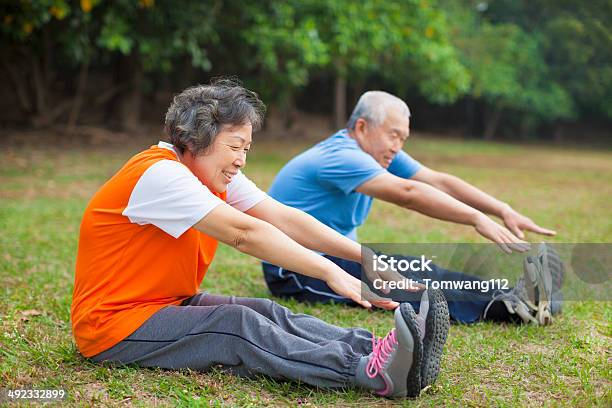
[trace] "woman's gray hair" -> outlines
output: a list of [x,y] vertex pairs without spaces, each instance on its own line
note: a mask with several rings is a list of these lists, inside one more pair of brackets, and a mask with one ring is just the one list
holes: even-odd
[[393,95],[383,91],[369,91],[362,94],[349,119],[346,126],[349,130],[354,130],[356,123],[359,118],[363,118],[369,123],[375,126],[382,124],[386,118],[388,110],[392,108],[396,109],[410,119],[410,110],[404,101]]
[[266,107],[257,94],[243,87],[240,81],[236,79],[221,78],[212,80],[210,84],[191,87],[176,95],[165,116],[165,131],[170,141],[182,154],[187,148],[192,154],[196,155],[206,150],[214,141],[225,125],[240,125],[251,124],[254,131],[259,130],[263,123]]

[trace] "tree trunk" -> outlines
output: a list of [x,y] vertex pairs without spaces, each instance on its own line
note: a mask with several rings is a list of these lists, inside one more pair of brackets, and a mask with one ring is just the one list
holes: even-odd
[[[354,81],[352,81],[352,85],[351,89],[352,97],[349,98],[351,102],[351,106],[350,107],[354,109],[354,108],[358,102],[359,99],[365,91],[366,86],[366,82],[362,77],[361,79]],[[347,109],[347,122],[348,120],[349,113]]]
[[562,122],[558,121],[555,125],[554,130],[554,138],[555,142],[559,143],[563,142],[564,138],[564,127]]
[[89,62],[87,61],[82,63],[80,68],[75,95],[67,124],[67,132],[72,133],[75,127],[81,110],[84,92],[86,87],[88,74]]
[[24,113],[28,115],[32,114],[34,108],[30,98],[26,76],[21,73],[21,75],[18,67],[7,62],[10,58],[4,58],[4,54],[3,57],[0,61],[2,62],[4,69],[7,73],[20,106]]
[[192,64],[191,57],[186,56],[182,60],[182,65],[181,72],[179,80],[179,85],[176,89],[185,89],[192,86],[196,85],[197,83],[195,80],[197,73],[196,69]]
[[527,115],[523,115],[523,116],[520,122],[520,138],[524,140],[528,139],[531,135],[532,127],[531,128],[531,123]]
[[465,135],[470,138],[473,138],[476,131],[476,126],[475,103],[474,99],[468,97],[466,101],[466,114],[467,118],[466,122]]
[[126,89],[118,97],[116,114],[120,128],[126,131],[137,131],[140,127],[140,115],[142,95],[143,70],[137,55],[133,55],[126,57],[122,57],[119,63],[119,83],[126,82]]
[[484,140],[491,140],[495,137],[501,115],[502,110],[500,106],[495,106],[491,114],[487,119],[487,121],[484,133]]
[[294,94],[292,93],[286,96],[285,103],[282,104],[281,111],[283,126],[284,130],[290,130],[294,123],[295,123],[297,114],[296,113],[297,111]]
[[345,128],[347,119],[346,108],[346,95],[347,83],[345,78],[337,73],[335,84],[335,92],[334,115],[334,125],[336,129]]
[[[32,68],[33,76],[33,80],[35,99],[35,110],[38,116],[44,118],[48,115],[47,104],[47,85],[45,81],[43,70],[40,62],[34,54],[31,59]],[[46,122],[46,120],[42,118],[41,122]]]
[[48,24],[45,24],[43,31],[43,45],[42,68],[42,72],[43,80],[45,84],[51,84],[53,80],[53,72],[52,70],[54,53],[53,52],[53,47],[52,36],[50,32],[50,28]]

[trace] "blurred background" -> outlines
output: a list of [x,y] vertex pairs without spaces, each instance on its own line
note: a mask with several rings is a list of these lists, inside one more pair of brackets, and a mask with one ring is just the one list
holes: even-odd
[[612,144],[612,3],[608,0],[462,0],[405,0],[401,1],[297,0],[238,1],[102,0],[3,0],[1,7],[0,125],[7,136],[16,130],[43,129],[87,139],[97,128],[115,132],[136,132],[151,127],[159,130],[173,93],[220,75],[234,75],[262,96],[270,110],[264,134],[280,137],[324,138],[329,130],[342,127],[361,92],[372,89],[384,89],[405,99],[413,111],[412,129],[463,138],[598,144]]

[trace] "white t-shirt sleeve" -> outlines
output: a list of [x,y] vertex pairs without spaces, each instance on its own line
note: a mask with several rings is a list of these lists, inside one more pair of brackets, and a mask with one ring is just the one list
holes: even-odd
[[261,190],[249,179],[240,171],[232,178],[232,180],[228,185],[226,199],[228,204],[240,211],[245,212],[269,196]]
[[150,167],[144,172],[136,184],[132,192],[127,206],[122,214],[128,217],[131,222],[141,225],[152,224],[172,236],[177,238],[205,216],[218,205],[224,202],[206,187],[181,163],[171,160],[161,160]]

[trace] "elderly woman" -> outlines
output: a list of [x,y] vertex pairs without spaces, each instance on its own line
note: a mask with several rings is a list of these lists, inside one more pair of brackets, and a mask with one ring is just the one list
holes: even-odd
[[[217,364],[238,375],[266,374],[275,378],[292,379],[323,387],[357,386],[387,396],[415,396],[437,377],[442,346],[445,340],[445,304],[435,292],[424,292],[420,315],[416,315],[410,305],[377,299],[370,302],[361,298],[361,282],[315,252],[319,251],[359,262],[361,247],[300,211],[287,207],[268,197],[241,172],[252,141],[252,132],[261,126],[265,107],[255,94],[233,81],[219,80],[208,85],[190,88],[175,97],[166,115],[165,128],[170,143],[162,142],[132,157],[94,196],[86,208],[81,225],[71,314],[73,331],[80,353],[96,362],[134,363],[146,367],[205,369]],[[269,262],[325,281],[334,291],[368,308],[373,304],[390,309],[395,308],[395,328],[383,338],[375,339],[371,333],[360,328],[344,329],[303,314],[295,314],[270,300],[198,293],[198,289],[215,254],[218,241]]]

